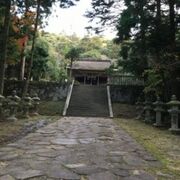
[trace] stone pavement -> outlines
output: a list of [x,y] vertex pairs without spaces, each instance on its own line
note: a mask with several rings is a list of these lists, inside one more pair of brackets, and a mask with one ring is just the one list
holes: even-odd
[[34,133],[32,133],[14,143],[12,143],[0,148],[0,180],[28,179],[33,180],[51,180],[55,179],[72,180],[122,180],[154,180],[158,178],[144,171],[148,167],[155,167],[160,166],[160,163],[149,154],[134,140],[125,132],[116,125],[111,119],[105,118],[64,117],[58,121],[38,130]]

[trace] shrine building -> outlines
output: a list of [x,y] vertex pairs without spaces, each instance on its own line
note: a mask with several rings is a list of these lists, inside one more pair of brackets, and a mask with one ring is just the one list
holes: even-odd
[[111,65],[111,61],[109,60],[103,60],[85,59],[80,59],[75,61],[74,61],[72,65],[72,76],[75,80],[76,81],[82,84],[96,85],[107,84],[108,77],[107,70],[110,66]]

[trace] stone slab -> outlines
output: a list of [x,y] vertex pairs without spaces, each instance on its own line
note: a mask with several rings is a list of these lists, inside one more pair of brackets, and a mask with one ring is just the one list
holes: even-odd
[[50,167],[50,168],[46,173],[48,177],[53,178],[61,179],[72,180],[80,180],[80,176],[79,176],[73,172],[66,169],[62,167],[58,167],[56,166],[54,167]]
[[17,179],[21,179],[22,180],[30,178],[42,176],[43,174],[44,173],[38,170],[28,170],[26,171],[18,171],[13,174],[13,176]]
[[99,173],[93,174],[89,176],[88,175],[88,180],[118,180],[118,177],[109,172],[103,172]]
[[53,144],[62,145],[74,145],[78,144],[77,140],[75,139],[67,139],[69,138],[65,139],[57,138],[59,139],[51,140],[52,145]]
[[15,180],[12,176],[8,175],[3,175],[5,176],[1,176],[0,179],[1,180]]

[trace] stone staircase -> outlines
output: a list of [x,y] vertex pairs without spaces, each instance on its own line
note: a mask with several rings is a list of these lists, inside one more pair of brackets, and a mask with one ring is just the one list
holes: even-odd
[[106,86],[101,86],[83,85],[74,85],[73,89],[69,106],[67,112],[66,116],[76,116],[95,117],[108,117],[109,115],[108,100],[107,95],[107,91]]

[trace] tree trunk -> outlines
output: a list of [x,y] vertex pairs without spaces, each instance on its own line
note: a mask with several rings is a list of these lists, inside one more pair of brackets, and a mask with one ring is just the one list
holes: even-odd
[[157,39],[159,37],[160,33],[163,33],[160,31],[161,27],[161,0],[157,0],[156,9],[157,9],[156,20],[156,27]]
[[25,62],[26,58],[25,55],[21,55],[20,68],[19,80],[24,80],[25,66]]
[[[176,60],[175,54],[176,48],[176,31],[175,14],[175,0],[169,0],[169,19],[170,23],[169,30],[169,35],[170,39],[169,48],[171,56],[171,60],[174,61]],[[179,71],[178,66],[173,66],[171,72],[171,83],[172,81],[171,85],[173,90],[172,94],[173,92],[174,94],[179,91],[178,86],[177,88],[176,78],[180,76],[180,75]]]
[[161,47],[160,48],[161,44],[160,46],[161,36],[162,36],[161,33],[162,33],[161,30],[161,23],[162,25],[161,18],[161,0],[157,0],[156,7],[157,12],[156,15],[156,45],[155,49],[156,53],[156,61],[159,62],[160,58],[160,49]]
[[[26,57],[24,53],[27,45],[28,37],[28,33],[29,33],[27,29],[29,28],[26,27],[25,36],[26,37],[24,43],[21,53],[20,68],[19,76],[19,80],[24,80],[25,68]],[[29,2],[29,0],[26,0],[25,3],[25,19],[30,17],[27,16],[27,15],[29,11],[29,5],[30,7]],[[24,25],[26,26],[28,25]]]
[[24,80],[25,66],[26,57],[24,53],[27,43],[28,42],[25,42],[23,47],[21,51],[20,67],[19,74],[19,80]]
[[3,28],[2,35],[2,39],[0,46],[0,52],[1,50],[0,55],[0,94],[3,94],[4,88],[4,81],[5,73],[5,69],[7,54],[7,46],[9,31],[9,27],[11,16],[10,12],[11,8],[11,0],[7,0],[6,3],[5,18]]
[[146,25],[145,23],[146,19],[145,21],[144,7],[145,3],[146,2],[142,1],[137,2],[139,3],[139,7],[140,23],[140,50],[142,58],[142,62],[143,66],[142,64],[143,69],[147,69],[148,67],[147,58],[146,39]]
[[40,8],[41,0],[38,0],[37,3],[36,17],[34,31],[32,42],[31,52],[30,56],[30,60],[28,66],[27,72],[27,76],[24,87],[23,91],[22,96],[25,96],[27,93],[28,89],[31,76],[31,73],[33,62],[34,51],[35,45],[36,36],[38,24],[40,13]]
[[[156,45],[155,49],[156,55],[156,63],[161,63],[161,56],[160,52],[161,50],[162,30],[162,25],[161,27],[162,23],[161,10],[161,0],[157,0],[156,7],[157,12],[156,17]],[[163,86],[162,87],[161,92],[161,97],[162,95],[163,99],[166,99],[166,81],[165,77],[164,70],[162,67],[160,72],[157,72],[160,74],[162,81]]]
[[169,11],[170,23],[170,42],[172,50],[173,51],[175,47],[175,35],[176,31],[175,22],[175,12],[174,8],[175,4],[175,0],[169,0],[169,9],[170,13]]

